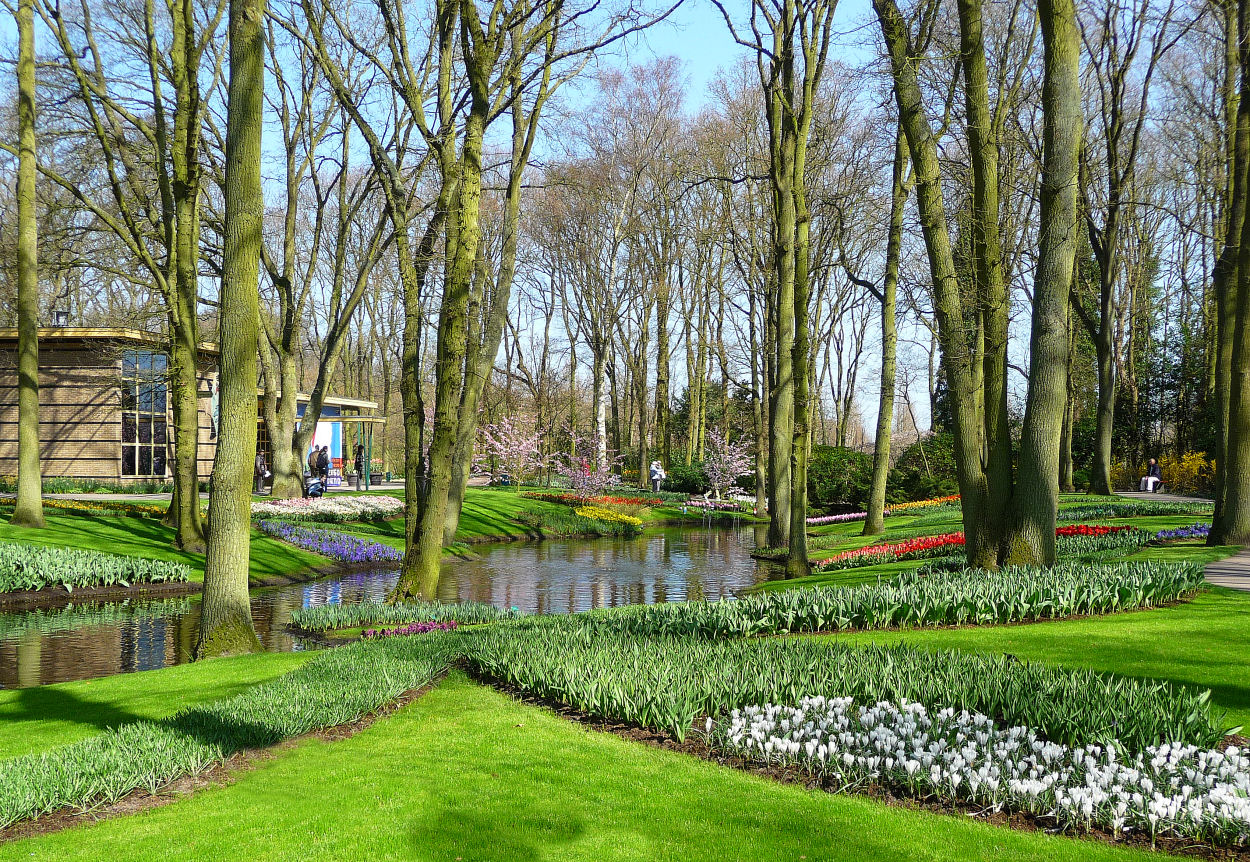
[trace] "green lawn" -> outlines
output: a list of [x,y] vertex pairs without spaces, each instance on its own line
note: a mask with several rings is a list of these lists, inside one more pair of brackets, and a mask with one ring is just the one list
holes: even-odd
[[252,685],[278,677],[309,659],[314,652],[266,653],[213,660],[169,668],[88,680],[0,692],[0,758],[45,750],[85,738],[107,728],[138,720],[165,718],[189,706],[229,697]]
[[796,860],[1143,860],[1161,857],[1091,842],[995,828],[960,817],[934,815],[777,783],[584,728],[453,675],[422,699],[352,738],[334,743],[307,741],[237,776],[237,781],[148,812],[0,846],[0,859],[27,860],[302,860],[306,859],[429,860]]
[[[173,531],[153,518],[49,513],[45,515],[46,527],[42,529],[19,528],[0,520],[0,540],[17,541],[49,546],[70,547],[155,559],[184,562],[191,567],[193,580],[203,579],[204,555],[179,551],[173,547]],[[322,556],[297,549],[254,530],[252,534],[250,572],[253,579],[292,574],[328,564],[328,560]]]

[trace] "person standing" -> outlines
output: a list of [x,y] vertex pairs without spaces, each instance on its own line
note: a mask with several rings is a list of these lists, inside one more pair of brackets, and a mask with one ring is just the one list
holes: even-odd
[[324,486],[328,487],[328,482],[330,466],[330,458],[328,450],[328,445],[321,447],[318,460],[319,475]]
[[309,452],[307,460],[308,472],[310,481],[316,480],[318,470],[319,448],[315,446]]
[[650,478],[653,492],[659,492],[662,481],[666,478],[666,474],[660,462],[657,459],[650,464]]
[[255,473],[255,493],[259,495],[263,493],[264,489],[265,479],[269,474],[263,453],[258,451],[255,458],[254,475]]
[[363,445],[358,443],[355,448],[354,464],[356,475],[356,489],[358,492],[363,490],[363,475],[366,468],[365,457],[365,450]]

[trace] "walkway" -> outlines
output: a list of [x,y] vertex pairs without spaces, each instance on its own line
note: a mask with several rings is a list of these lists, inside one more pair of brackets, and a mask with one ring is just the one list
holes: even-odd
[[1206,581],[1215,585],[1237,590],[1250,592],[1250,548],[1246,548],[1234,555],[1211,563],[1206,566],[1204,572]]
[[1210,498],[1183,496],[1166,493],[1157,493],[1134,491],[1117,491],[1116,495],[1134,500],[1179,503],[1202,503],[1209,504],[1214,503]]

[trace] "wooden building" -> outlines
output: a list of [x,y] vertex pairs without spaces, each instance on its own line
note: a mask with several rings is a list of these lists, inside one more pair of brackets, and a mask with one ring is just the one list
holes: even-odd
[[[173,453],[173,420],[167,375],[168,359],[163,336],[137,330],[64,327],[39,329],[40,438],[43,476],[115,481],[162,480],[171,477]],[[14,476],[17,470],[17,332],[0,328],[0,476]],[[209,479],[216,450],[217,382],[218,351],[214,344],[199,345],[199,441],[197,457],[201,479]],[[337,423],[370,416],[376,405],[368,400],[325,398],[321,417]],[[258,399],[258,446],[267,451],[268,436],[260,414]]]

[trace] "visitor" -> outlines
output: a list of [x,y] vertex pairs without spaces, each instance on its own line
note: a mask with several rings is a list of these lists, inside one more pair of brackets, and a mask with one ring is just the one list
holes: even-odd
[[356,489],[358,492],[363,490],[362,483],[363,474],[366,467],[365,460],[365,450],[363,445],[358,443],[355,448],[354,464],[356,475]]
[[1148,464],[1148,468],[1146,474],[1140,481],[1139,490],[1145,492],[1157,492],[1158,487],[1162,484],[1162,477],[1161,468],[1156,459],[1150,458]]
[[666,478],[666,474],[660,462],[657,459],[650,464],[650,478],[653,492],[659,492],[662,481]]
[[314,446],[310,451],[307,458],[308,472],[310,480],[316,480],[318,469],[319,448]]
[[319,477],[323,484],[328,485],[329,472],[330,468],[330,458],[328,450],[328,445],[320,447],[317,463]]
[[265,479],[270,476],[263,453],[257,452],[255,460],[254,472],[255,474],[255,493],[259,495],[264,492]]

